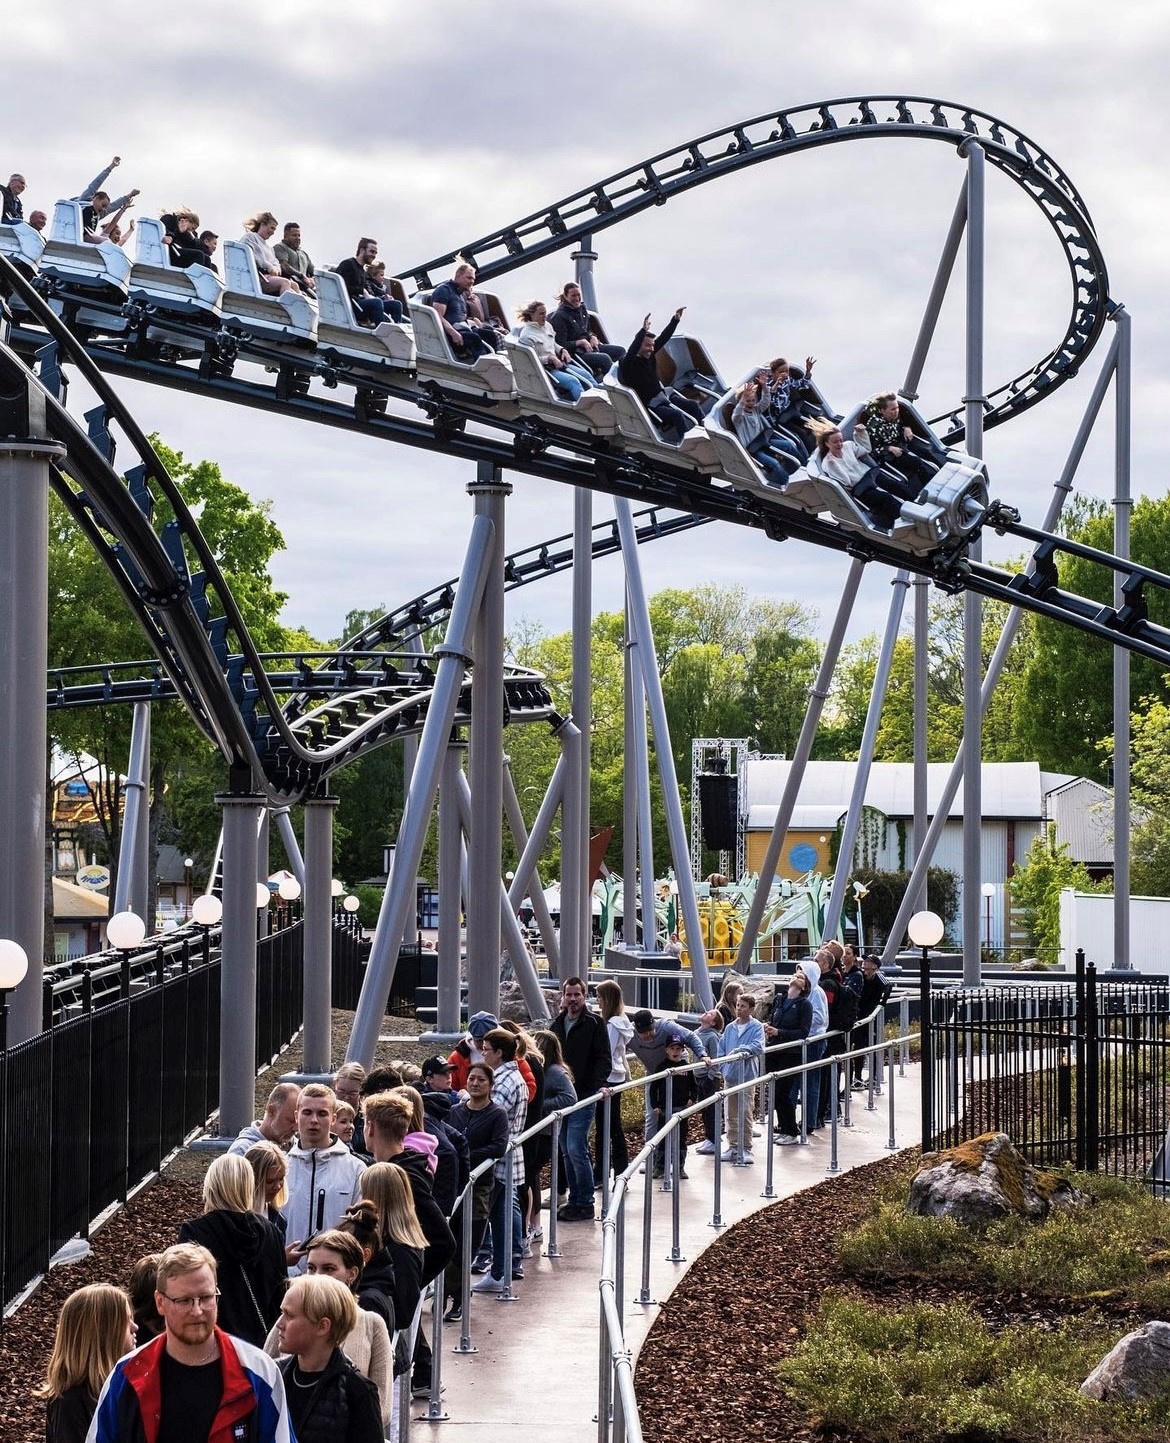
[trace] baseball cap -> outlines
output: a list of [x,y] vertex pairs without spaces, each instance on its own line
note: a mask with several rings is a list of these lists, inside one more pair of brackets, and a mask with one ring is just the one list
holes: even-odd
[[499,1021],[495,1014],[487,1011],[481,1011],[472,1015],[468,1023],[468,1030],[473,1038],[478,1039],[499,1026]]
[[634,1013],[631,1020],[635,1031],[639,1033],[650,1030],[654,1025],[654,1016],[649,1010],[641,1009]]
[[426,1060],[422,1066],[421,1075],[424,1080],[439,1074],[445,1073],[449,1074],[452,1070],[449,1061],[437,1055]]

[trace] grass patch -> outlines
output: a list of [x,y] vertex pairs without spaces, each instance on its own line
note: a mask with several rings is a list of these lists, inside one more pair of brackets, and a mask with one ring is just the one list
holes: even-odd
[[1023,1443],[1165,1443],[1169,1394],[1141,1405],[1096,1402],[1079,1394],[1078,1385],[1116,1339],[1116,1333],[1084,1319],[1066,1320],[1051,1330],[1013,1325],[993,1331],[965,1305],[918,1305],[898,1310],[876,1310],[870,1302],[840,1293],[823,1298],[796,1353],[779,1365],[779,1376],[797,1402],[821,1428],[861,1430],[876,1443],[942,1443],[946,1440],[1008,1440]]
[[1122,1298],[1157,1316],[1170,1309],[1170,1207],[1137,1185],[1094,1175],[1074,1175],[1074,1183],[1094,1200],[1091,1207],[1052,1214],[1042,1225],[1015,1217],[998,1221],[977,1233],[948,1220],[912,1216],[902,1207],[908,1178],[889,1188],[872,1216],[839,1241],[839,1256],[846,1272],[869,1279],[885,1277],[943,1277],[981,1287],[1033,1293],[1040,1296],[1087,1299]]

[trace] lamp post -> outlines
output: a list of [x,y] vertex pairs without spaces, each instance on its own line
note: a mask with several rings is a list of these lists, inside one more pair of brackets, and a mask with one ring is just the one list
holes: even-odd
[[268,910],[273,894],[272,890],[267,883],[259,882],[256,885],[257,932],[258,937],[268,936]]
[[0,939],[0,1054],[7,1050],[8,995],[18,987],[28,972],[28,958],[24,948],[18,942],[8,939]]
[[344,897],[342,904],[342,908],[351,920],[351,924],[356,930],[357,922],[356,914],[361,906],[360,900],[355,894],[349,894]]
[[986,916],[986,944],[985,948],[986,960],[989,964],[991,960],[991,913],[992,899],[995,895],[997,889],[995,884],[991,882],[982,883],[981,891],[985,902]]
[[193,906],[193,888],[192,884],[194,859],[188,855],[184,860],[183,865],[185,874],[186,896],[185,915],[189,921],[191,917]]
[[128,999],[130,994],[130,953],[143,942],[146,934],[146,926],[144,920],[129,910],[113,914],[108,920],[106,930],[107,942],[122,953],[122,994],[124,999]]
[[911,943],[921,948],[922,954],[920,969],[919,989],[921,1054],[920,1071],[921,1144],[924,1152],[929,1149],[933,1137],[931,1044],[930,1021],[930,948],[941,942],[945,929],[942,917],[930,911],[919,911],[910,918],[907,929]]
[[210,928],[221,923],[223,915],[223,905],[220,897],[207,892],[196,899],[192,908],[192,921],[202,929],[202,961],[205,966],[209,964],[210,956]]
[[285,915],[282,920],[286,926],[291,920],[291,903],[297,900],[301,895],[301,886],[298,880],[292,876],[281,878],[278,888],[278,896],[285,905],[283,909]]

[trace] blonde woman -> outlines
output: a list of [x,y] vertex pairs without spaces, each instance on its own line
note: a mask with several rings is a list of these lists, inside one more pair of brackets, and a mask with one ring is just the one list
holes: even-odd
[[95,1284],[81,1288],[66,1299],[59,1315],[54,1343],[45,1378],[35,1395],[47,1400],[46,1443],[84,1443],[102,1386],[118,1360],[136,1346],[136,1331],[129,1297],[123,1289],[105,1284]]
[[[600,1014],[606,1024],[611,1053],[611,1068],[606,1084],[611,1087],[629,1081],[630,1071],[626,1053],[634,1028],[625,1011],[624,998],[620,985],[615,979],[606,979],[597,985],[596,996]],[[609,1111],[610,1137],[610,1167],[616,1178],[629,1166],[628,1150],[621,1118],[621,1094],[611,1100]],[[599,1185],[602,1178],[602,1156],[603,1104],[599,1102],[596,1109],[596,1123],[594,1135],[594,1175]]]
[[287,1177],[288,1167],[286,1155],[276,1144],[266,1141],[252,1144],[243,1156],[252,1168],[256,1183],[251,1210],[272,1224],[279,1235],[285,1251],[286,1265],[291,1268],[300,1262],[302,1254],[298,1246],[287,1245],[287,1222],[281,1210],[288,1201]]
[[393,1163],[376,1163],[364,1171],[360,1180],[362,1197],[373,1205],[376,1223],[383,1242],[382,1251],[371,1259],[366,1270],[367,1277],[380,1272],[391,1284],[396,1329],[409,1328],[421,1294],[422,1278],[422,1252],[427,1244],[416,1211],[410,1183],[404,1171]]
[[277,229],[277,220],[271,212],[261,211],[243,222],[244,232],[240,240],[252,253],[256,263],[261,289],[267,295],[280,296],[288,291],[297,289],[292,282],[282,276],[279,260],[270,242]]
[[289,1417],[298,1443],[383,1443],[384,1429],[378,1392],[373,1383],[358,1372],[341,1349],[357,1323],[358,1306],[350,1290],[339,1280],[326,1276],[296,1278],[282,1302],[278,1330],[281,1352],[287,1356],[280,1366],[284,1378]]
[[204,1215],[181,1224],[179,1243],[195,1242],[207,1248],[217,1260],[219,1296],[218,1327],[260,1348],[278,1313],[286,1281],[287,1262],[282,1237],[274,1225],[253,1210],[257,1186],[252,1166],[244,1156],[226,1154],[213,1160],[203,1183]]
[[596,380],[589,368],[573,358],[566,349],[558,344],[552,325],[548,322],[546,304],[542,301],[534,300],[517,310],[517,317],[522,323],[519,332],[520,343],[532,349],[549,374],[550,379],[566,400],[576,401],[584,391],[596,385]]

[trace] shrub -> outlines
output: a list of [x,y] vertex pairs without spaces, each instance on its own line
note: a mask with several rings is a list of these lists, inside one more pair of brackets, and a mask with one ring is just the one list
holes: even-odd
[[833,1293],[822,1300],[796,1353],[778,1366],[782,1382],[819,1428],[857,1430],[878,1443],[935,1443],[956,1440],[1010,1439],[1015,1443],[1065,1443],[1091,1439],[1095,1443],[1159,1443],[1165,1438],[1165,1400],[1134,1406],[1099,1403],[1078,1393],[1079,1383],[1116,1340],[1114,1333],[1084,1319],[1066,1320],[1052,1331],[1014,1325],[993,1331],[974,1312],[963,1306],[922,1304],[899,1310],[876,1310],[868,1301]]

